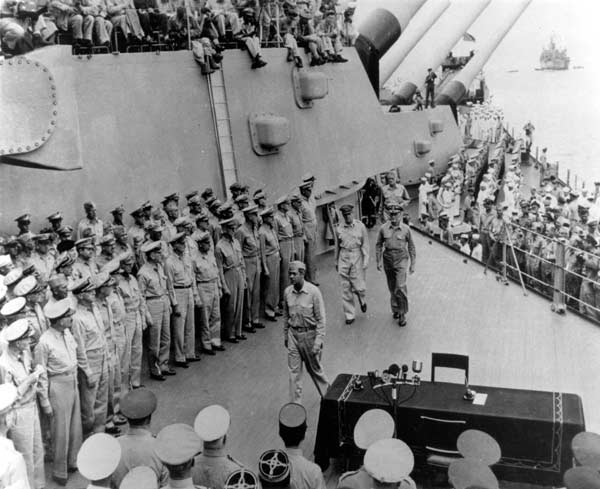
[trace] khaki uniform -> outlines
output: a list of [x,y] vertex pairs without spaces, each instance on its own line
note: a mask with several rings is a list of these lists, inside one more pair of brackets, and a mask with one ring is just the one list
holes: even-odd
[[381,255],[383,256],[383,266],[390,294],[390,299],[392,312],[402,315],[408,312],[408,302],[406,281],[409,262],[414,263],[416,256],[416,252],[409,227],[401,222],[396,228],[390,222],[386,222],[379,230],[376,243],[378,262]]
[[289,216],[289,212],[285,213],[278,210],[274,214],[274,225],[277,235],[279,243],[280,261],[279,299],[280,302],[283,301],[284,292],[289,284],[289,263],[294,260],[294,233],[292,224]]
[[181,257],[176,253],[172,253],[165,262],[165,271],[172,285],[171,294],[171,303],[173,307],[178,306],[179,316],[172,315],[172,325],[175,361],[182,362],[195,357],[195,303],[198,297],[193,272],[192,260],[190,255],[184,252]]
[[239,241],[223,235],[219,240],[215,247],[215,257],[225,283],[231,294],[222,296],[223,303],[222,316],[224,329],[223,334],[224,338],[232,339],[242,334],[243,305],[244,293],[244,284],[246,280],[245,267],[241,247]]
[[260,238],[265,257],[265,267],[269,274],[268,276],[263,273],[264,285],[264,293],[265,315],[270,318],[274,318],[279,306],[280,261],[279,245],[276,230],[270,226],[263,223],[259,230]]
[[43,388],[41,391],[42,405],[48,401],[53,410],[52,429],[53,476],[65,479],[68,477],[68,469],[77,467],[77,454],[82,443],[82,430],[79,392],[77,378],[77,343],[68,329],[61,332],[51,328],[42,335],[35,351],[35,361],[46,368],[47,374],[47,381],[41,383]]
[[87,262],[78,257],[73,265],[72,270],[72,276],[74,280],[82,280],[88,278],[92,278],[98,274],[98,266],[93,258],[88,261]]
[[322,369],[321,362],[322,348],[316,352],[312,351],[316,342],[323,344],[326,323],[324,302],[320,290],[314,285],[305,281],[303,287],[297,292],[291,284],[285,291],[283,316],[284,324],[284,337],[288,345],[288,367],[290,375],[290,401],[301,403],[302,395],[302,376],[303,364],[305,365],[320,395],[324,396],[329,386],[329,382]]
[[123,300],[125,310],[124,325],[126,342],[123,362],[122,381],[125,385],[130,385],[135,388],[141,384],[141,368],[143,348],[142,341],[143,330],[145,324],[146,310],[145,299],[141,292],[136,278],[132,275],[117,275],[117,288]]
[[254,227],[249,221],[242,221],[243,223],[236,233],[236,239],[239,241],[244,259],[246,274],[246,281],[247,287],[245,293],[246,298],[245,303],[246,307],[245,316],[245,322],[249,322],[254,324],[259,322],[260,306],[260,281],[261,273],[262,253],[258,228]]
[[201,317],[201,331],[200,335],[201,339],[202,347],[209,350],[214,346],[221,346],[221,316],[219,303],[222,289],[218,266],[213,252],[210,251],[205,254],[200,252],[193,258],[193,267],[199,298]]
[[192,472],[193,483],[213,489],[222,489],[229,475],[235,471],[244,468],[242,464],[226,453],[224,448],[209,448],[205,446],[203,452],[195,458],[195,463]]
[[308,199],[302,196],[302,207],[301,214],[305,237],[305,244],[304,261],[306,265],[306,280],[313,282],[316,280],[316,266],[315,262],[316,256],[317,225],[316,210],[316,203],[313,196],[309,197]]
[[[359,470],[345,473],[341,475],[338,482],[337,489],[362,489],[374,486],[373,478],[361,467]],[[416,485],[412,479],[408,476],[397,485],[398,489],[416,489]]]
[[162,264],[145,263],[139,271],[137,278],[141,293],[145,298],[146,305],[152,320],[152,324],[149,328],[148,358],[151,373],[157,375],[161,374],[161,370],[168,368],[171,338],[170,331],[170,318],[171,308],[169,296],[173,297],[172,284],[165,273]]
[[[44,373],[38,383],[33,383],[23,392],[19,386],[33,370],[31,353],[27,350],[17,357],[8,347],[0,357],[0,383],[13,383],[19,391],[20,397],[13,406],[12,418],[14,423],[11,428],[9,434],[17,451],[23,454],[27,470],[27,477],[31,488],[37,489],[45,487],[44,454],[37,400],[38,390],[42,390]],[[40,395],[40,400],[47,404],[48,400]]]
[[[104,332],[104,325],[98,309],[95,305],[90,309],[78,305],[73,318],[72,332],[78,346],[77,350],[79,373],[79,384],[82,424],[84,437],[92,433],[104,432],[108,409],[108,389],[109,375],[108,348]],[[90,387],[89,382],[94,384]]]
[[364,302],[366,286],[365,281],[365,270],[369,257],[369,241],[366,228],[363,223],[355,219],[349,226],[344,221],[336,227],[336,232],[339,249],[338,268],[338,272],[341,278],[342,292],[342,301],[344,313],[347,320],[355,319],[355,311],[354,294],[358,295],[360,300]]
[[39,280],[43,282],[48,282],[54,271],[55,257],[49,252],[43,255],[34,252],[30,260],[30,264],[34,265],[36,271],[39,277]]
[[325,489],[326,486],[322,471],[318,465],[306,459],[303,455],[301,448],[285,448],[284,450],[288,456],[291,467],[291,477],[290,486],[296,489]]
[[113,487],[118,487],[125,476],[132,469],[139,466],[146,466],[152,469],[155,473],[160,486],[162,487],[168,482],[168,471],[164,465],[155,453],[157,443],[156,439],[151,432],[143,428],[137,427],[131,427],[125,435],[121,436],[117,439],[121,447],[121,457],[118,465],[111,477],[111,482]]
[[304,262],[305,235],[303,226],[302,217],[295,209],[291,209],[288,213],[288,217],[292,226],[293,232],[294,259],[299,261]]

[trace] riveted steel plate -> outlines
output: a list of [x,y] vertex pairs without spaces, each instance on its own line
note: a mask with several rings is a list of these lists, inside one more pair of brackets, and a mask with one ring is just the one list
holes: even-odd
[[49,69],[40,63],[23,57],[17,57],[7,60],[0,61],[0,156],[25,153],[33,151],[42,146],[52,135],[56,126],[58,107],[55,81]]

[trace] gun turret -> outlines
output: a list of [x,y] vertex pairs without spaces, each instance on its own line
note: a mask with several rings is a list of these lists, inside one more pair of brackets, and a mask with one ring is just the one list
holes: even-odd
[[522,0],[518,2],[508,4],[502,3],[500,8],[490,11],[488,15],[492,16],[495,20],[495,29],[490,36],[486,38],[480,46],[477,52],[466,65],[444,88],[435,100],[435,104],[455,106],[461,102],[473,80],[481,70],[486,62],[532,0]]
[[410,20],[420,7],[424,4],[426,0],[415,0],[393,1],[388,0],[377,2],[358,27],[359,35],[355,43],[355,47],[376,93],[379,94],[379,61],[382,57],[396,41],[407,26]]
[[403,60],[423,36],[449,6],[451,0],[437,0],[428,2],[422,6],[411,20],[408,26],[401,36],[381,59],[379,75],[380,85],[383,86]]
[[396,72],[394,77],[397,81],[393,82],[394,104],[411,104],[414,93],[423,82],[428,68],[436,69],[442,62],[447,54],[492,0],[464,0],[453,2],[429,31],[423,37],[415,47],[406,57]]

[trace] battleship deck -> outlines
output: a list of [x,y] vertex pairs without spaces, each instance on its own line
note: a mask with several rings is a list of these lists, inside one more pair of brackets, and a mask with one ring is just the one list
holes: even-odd
[[[372,260],[367,275],[369,311],[350,326],[344,324],[338,282],[330,254],[321,256],[319,281],[325,299],[328,323],[323,366],[332,380],[342,372],[365,373],[369,370],[383,369],[392,363],[410,363],[413,358],[424,362],[422,378],[430,378],[431,352],[448,352],[468,354],[470,358],[470,380],[473,384],[525,389],[576,393],[582,397],[587,430],[600,432],[600,391],[597,387],[597,373],[600,368],[600,359],[596,345],[600,344],[600,328],[574,314],[558,315],[553,313],[547,300],[532,293],[525,298],[518,284],[500,285],[492,275],[483,275],[483,267],[470,260],[463,264],[463,256],[416,233],[417,261],[415,274],[409,277],[410,309],[407,328],[399,328],[391,316],[385,279],[376,269]],[[161,383],[145,379],[144,383],[158,395],[159,401],[152,427],[155,432],[167,424],[176,422],[193,423],[196,413],[208,404],[221,403],[231,411],[232,421],[228,441],[231,454],[253,469],[261,452],[269,448],[282,446],[278,437],[277,413],[288,398],[288,377],[281,322],[272,323],[240,345],[229,345],[227,352],[207,358]],[[304,446],[305,453],[312,455],[319,412],[319,398],[309,378],[304,378],[304,403],[309,415],[309,428]],[[327,471],[328,487],[334,487],[340,467],[333,467]],[[77,476],[68,484],[70,488],[83,487],[83,481]],[[443,377],[439,380],[459,380]]]

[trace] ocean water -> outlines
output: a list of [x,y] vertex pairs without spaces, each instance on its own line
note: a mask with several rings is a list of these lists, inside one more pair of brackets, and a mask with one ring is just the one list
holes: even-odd
[[[548,147],[548,157],[551,162],[559,161],[560,175],[565,178],[567,168],[571,169],[571,184],[576,174],[580,187],[582,181],[586,181],[586,187],[593,186],[593,182],[600,180],[600,34],[596,21],[600,16],[600,3],[596,0],[533,0],[487,63],[484,70],[494,105],[502,108],[506,123],[515,129],[515,135],[523,134],[523,127],[529,119],[535,127],[533,147]],[[566,48],[571,59],[571,68],[566,71],[535,71],[539,64],[539,55],[553,33]],[[493,19],[486,18],[485,11],[469,30],[476,38],[483,38],[486,32],[493,24]],[[491,0],[503,4],[509,9],[511,0]],[[572,69],[581,65],[583,69]]]

